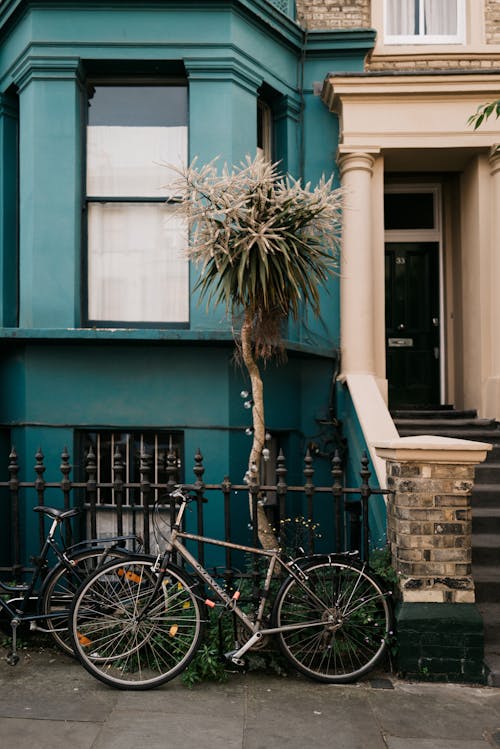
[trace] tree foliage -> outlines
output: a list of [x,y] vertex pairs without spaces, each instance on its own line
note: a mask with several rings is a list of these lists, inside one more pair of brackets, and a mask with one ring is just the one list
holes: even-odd
[[477,130],[493,113],[498,118],[500,115],[500,99],[480,105],[475,113],[469,117],[468,124],[473,126],[474,130]]
[[271,355],[279,338],[280,322],[290,315],[296,320],[308,303],[316,316],[320,309],[320,287],[337,267],[340,234],[341,198],[339,190],[332,190],[332,179],[322,181],[314,188],[288,176],[281,176],[277,166],[258,157],[252,160],[248,156],[246,161],[229,171],[226,166],[219,172],[216,160],[198,168],[195,162],[182,172],[174,187],[180,196],[186,209],[191,231],[189,256],[201,265],[201,273],[197,287],[208,302],[223,303],[232,316],[243,312],[252,322],[252,335],[256,355],[264,358]]

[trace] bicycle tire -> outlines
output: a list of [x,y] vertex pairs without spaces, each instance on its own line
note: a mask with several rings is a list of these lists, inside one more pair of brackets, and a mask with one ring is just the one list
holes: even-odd
[[168,565],[157,600],[150,601],[157,582],[157,574],[153,569],[153,560],[137,558],[109,563],[92,575],[82,586],[74,598],[70,614],[70,623],[75,654],[87,671],[102,682],[116,688],[139,690],[156,687],[172,679],[188,666],[202,641],[206,617],[203,604],[195,592],[197,585],[188,574],[173,565]]
[[273,609],[273,622],[275,626],[304,625],[277,634],[280,649],[297,670],[318,681],[333,683],[349,683],[355,681],[372,669],[384,654],[391,631],[391,610],[385,594],[379,584],[362,566],[330,557],[307,561],[301,565],[304,587],[291,577],[284,582],[276,597]]
[[116,558],[123,559],[129,558],[132,554],[123,549],[102,546],[89,548],[68,556],[73,566],[68,567],[61,562],[57,563],[49,573],[44,583],[41,593],[40,613],[49,614],[55,611],[61,611],[61,617],[51,618],[46,618],[46,627],[57,645],[65,652],[70,655],[74,655],[72,640],[68,625],[68,619],[72,600],[76,592],[87,578],[100,566]]

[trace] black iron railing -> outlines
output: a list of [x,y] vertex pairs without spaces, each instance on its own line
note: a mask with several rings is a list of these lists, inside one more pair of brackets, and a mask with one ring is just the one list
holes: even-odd
[[[185,482],[196,501],[190,520],[193,532],[204,536],[208,517],[211,529],[216,527],[225,540],[240,541],[235,535],[234,525],[238,525],[236,536],[242,532],[241,516],[243,512],[255,520],[243,526],[253,545],[258,546],[257,505],[262,502],[279,538],[286,535],[287,522],[299,521],[301,535],[298,543],[306,553],[325,550],[337,552],[359,550],[361,558],[368,559],[370,546],[369,498],[388,492],[370,485],[369,461],[364,454],[360,468],[360,483],[355,489],[343,486],[343,471],[340,458],[336,454],[331,463],[331,481],[329,485],[316,485],[314,461],[308,451],[303,462],[303,483],[288,485],[285,455],[280,451],[276,463],[276,479],[274,484],[261,484],[256,480],[246,483],[234,483],[226,476],[221,483],[205,483],[203,457],[199,450],[194,457],[193,480]],[[82,522],[79,526],[69,522],[65,530],[67,542],[104,535],[120,535],[133,532],[142,538],[145,551],[149,552],[152,545],[154,521],[159,511],[166,529],[172,522],[175,509],[168,496],[179,480],[179,466],[175,455],[167,455],[162,474],[164,481],[155,480],[158,472],[152,464],[151,456],[146,453],[140,455],[140,480],[135,482],[125,481],[126,470],[118,446],[113,457],[111,481],[103,482],[98,479],[96,456],[91,448],[85,456],[84,481],[71,479],[72,468],[68,449],[63,449],[59,468],[60,480],[53,482],[45,480],[46,467],[41,449],[35,454],[34,476],[32,480],[20,480],[21,468],[15,448],[9,454],[8,479],[0,482],[0,505],[3,517],[9,520],[3,526],[11,531],[7,542],[10,559],[0,567],[0,571],[17,577],[30,567],[23,557],[28,544],[25,537],[28,511],[34,505],[51,505],[66,508],[80,505]],[[44,519],[40,514],[38,530],[39,542],[45,537]],[[326,519],[319,541],[316,520],[320,517]],[[232,568],[231,550],[226,550],[225,566],[228,570]],[[200,543],[197,556],[205,564],[205,550]]]

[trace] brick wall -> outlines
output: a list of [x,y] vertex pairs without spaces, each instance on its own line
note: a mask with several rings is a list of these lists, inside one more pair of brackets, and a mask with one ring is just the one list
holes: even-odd
[[[298,20],[307,28],[316,30],[359,28],[371,28],[371,0],[296,0]],[[493,57],[469,52],[465,47],[463,54],[446,57],[442,54],[420,56],[417,49],[413,56],[388,55],[383,58],[375,57],[367,61],[366,69],[376,71],[393,70],[447,70],[488,69],[500,67],[500,54]],[[485,14],[485,41],[487,45],[500,45],[500,0],[484,0]],[[470,0],[474,9],[476,0]]]
[[298,20],[308,29],[337,29],[360,28],[370,28],[371,23],[370,12],[370,0],[296,0],[297,14]]
[[485,0],[485,26],[486,44],[500,44],[500,0]]
[[474,589],[471,573],[471,522],[470,493],[473,485],[474,467],[469,465],[451,465],[388,462],[388,487],[396,492],[388,499],[388,539],[393,553],[393,564],[400,577],[400,585],[403,601],[470,603],[474,602]]

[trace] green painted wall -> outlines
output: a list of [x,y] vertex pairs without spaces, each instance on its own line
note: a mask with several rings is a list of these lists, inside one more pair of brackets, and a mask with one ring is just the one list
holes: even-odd
[[[264,0],[205,0],[87,3],[80,0],[30,3],[23,0],[7,0],[0,11],[0,318],[3,355],[0,367],[0,423],[4,444],[15,443],[26,479],[33,479],[34,454],[41,445],[46,458],[47,479],[58,481],[61,449],[67,444],[74,461],[75,432],[98,428],[177,429],[184,430],[186,479],[190,478],[194,453],[201,448],[208,482],[220,482],[226,474],[239,483],[245,471],[249,442],[244,432],[250,416],[242,407],[239,391],[248,385],[245,375],[234,365],[231,325],[223,309],[201,307],[194,293],[192,297],[188,330],[95,330],[82,328],[84,239],[83,188],[86,85],[94,74],[163,76],[182,69],[189,85],[189,153],[203,162],[216,156],[232,164],[255,152],[257,99],[262,85],[274,103],[277,150],[288,170],[313,181],[334,171],[339,125],[317,96],[316,84],[334,69],[362,70],[363,57],[374,41],[371,32],[310,32],[305,49],[305,31]],[[289,482],[303,482],[303,453],[311,441],[325,444],[331,439],[332,381],[339,338],[338,279],[333,279],[323,293],[322,318],[307,316],[289,327],[288,364],[268,366],[264,372],[268,429],[282,436],[289,461]],[[34,553],[36,521],[33,496],[25,495],[21,512],[30,532],[22,553]],[[331,482],[328,453],[318,461],[315,483]],[[245,498],[234,529],[241,536],[248,535]],[[331,507],[320,509],[326,527],[332,524]],[[215,508],[206,531],[218,531]],[[19,239],[14,215],[19,204]],[[198,270],[191,268],[191,285],[197,280]],[[14,144],[19,136],[19,158]]]

